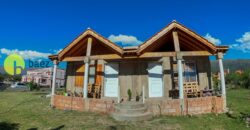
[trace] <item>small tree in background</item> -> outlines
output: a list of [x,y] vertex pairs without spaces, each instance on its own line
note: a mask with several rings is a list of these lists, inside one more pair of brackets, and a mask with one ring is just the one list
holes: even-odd
[[0,74],[0,82],[3,82],[5,78],[4,75]]
[[250,89],[250,70],[248,70],[241,74],[233,73],[227,75],[226,78],[226,84],[233,86],[235,88],[246,88]]
[[250,89],[250,70],[246,71],[241,75],[241,83],[242,87]]
[[32,81],[33,82],[30,82],[27,84],[29,88],[30,91],[36,90],[40,90],[40,88],[37,84]]

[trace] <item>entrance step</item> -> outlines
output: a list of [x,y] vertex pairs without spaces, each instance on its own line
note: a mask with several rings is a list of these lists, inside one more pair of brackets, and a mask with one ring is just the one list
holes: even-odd
[[115,112],[110,115],[115,119],[119,121],[138,121],[147,120],[151,118],[152,118],[152,113],[148,111],[147,110],[147,106],[146,108],[145,104],[136,102],[124,102],[126,103],[115,104]]

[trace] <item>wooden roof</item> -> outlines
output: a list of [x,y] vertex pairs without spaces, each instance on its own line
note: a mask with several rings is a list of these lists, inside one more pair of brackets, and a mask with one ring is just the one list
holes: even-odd
[[[198,42],[199,43],[192,47],[197,47],[195,46],[202,48],[203,50],[205,49],[213,54],[215,54],[219,49],[220,51],[221,46],[217,46],[210,42],[208,40],[194,32],[183,25],[174,21],[172,22],[160,31],[146,41],[142,44],[139,47],[137,51],[138,54],[140,54],[145,50],[151,46],[156,46],[153,44],[157,43],[157,41],[168,34],[173,34],[170,32],[175,31],[177,31],[179,35],[183,35],[187,40],[188,42],[188,39],[192,39],[198,41]],[[225,53],[228,48],[228,46],[223,46],[224,50]],[[193,42],[190,44],[189,44],[191,47],[194,42]]]
[[[179,37],[181,51],[206,51],[210,54],[214,55],[218,52],[222,52],[224,53],[228,50],[228,46],[217,46],[210,42],[206,39],[187,28],[181,24],[174,21],[168,25],[150,38],[142,44],[138,46],[134,47],[126,47],[122,48],[109,40],[105,38],[91,29],[88,29],[76,38],[57,55],[48,56],[51,59],[55,59],[62,60],[66,57],[75,56],[85,56],[82,54],[86,47],[87,39],[92,36],[95,47],[93,49],[98,53],[93,53],[93,55],[101,52],[105,52],[104,48],[108,48],[107,50],[111,51],[116,54],[120,56],[132,55],[136,56],[140,56],[147,52],[173,52],[173,41],[172,32],[174,31],[178,33]],[[109,51],[105,54],[111,54]],[[71,55],[74,53],[76,55]],[[83,47],[80,49],[78,48]]]
[[88,37],[91,37],[98,40],[102,44],[105,46],[109,47],[109,48],[121,55],[123,54],[123,49],[114,43],[107,39],[102,36],[94,31],[95,30],[89,29],[88,29],[80,35],[75,39],[67,46],[61,51],[59,52],[58,57],[59,60],[63,59],[66,53],[70,51],[73,47],[77,46],[78,43],[79,45],[81,41],[86,41]]

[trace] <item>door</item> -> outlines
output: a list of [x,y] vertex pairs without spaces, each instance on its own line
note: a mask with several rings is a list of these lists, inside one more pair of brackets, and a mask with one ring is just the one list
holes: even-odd
[[117,63],[109,63],[105,65],[105,81],[104,96],[107,97],[118,97],[118,84],[119,86],[118,79],[118,71],[119,67]]
[[163,83],[162,76],[163,76],[162,71],[162,65],[159,63],[149,63],[148,66],[148,78],[149,78],[148,80],[149,84],[148,82],[149,88],[149,97],[162,97],[163,95],[163,85],[162,81]]

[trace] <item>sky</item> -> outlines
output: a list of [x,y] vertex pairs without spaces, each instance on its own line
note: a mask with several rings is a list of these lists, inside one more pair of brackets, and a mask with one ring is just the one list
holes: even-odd
[[48,55],[56,53],[66,46],[80,34],[89,27],[110,40],[124,46],[139,45],[166,26],[173,20],[175,20],[209,40],[215,44],[220,45],[227,45],[231,48],[225,56],[225,59],[250,59],[250,7],[249,9],[250,1],[246,0],[219,0],[211,0],[207,1],[195,0],[184,1],[164,0],[125,0],[127,1],[113,0],[99,1],[90,0],[86,1],[82,0],[77,1],[73,0],[68,1],[58,0],[24,0],[20,1],[6,0],[4,1],[0,0],[0,66],[2,66],[5,57],[12,53],[18,53],[26,59],[37,60],[41,60],[46,59]]

